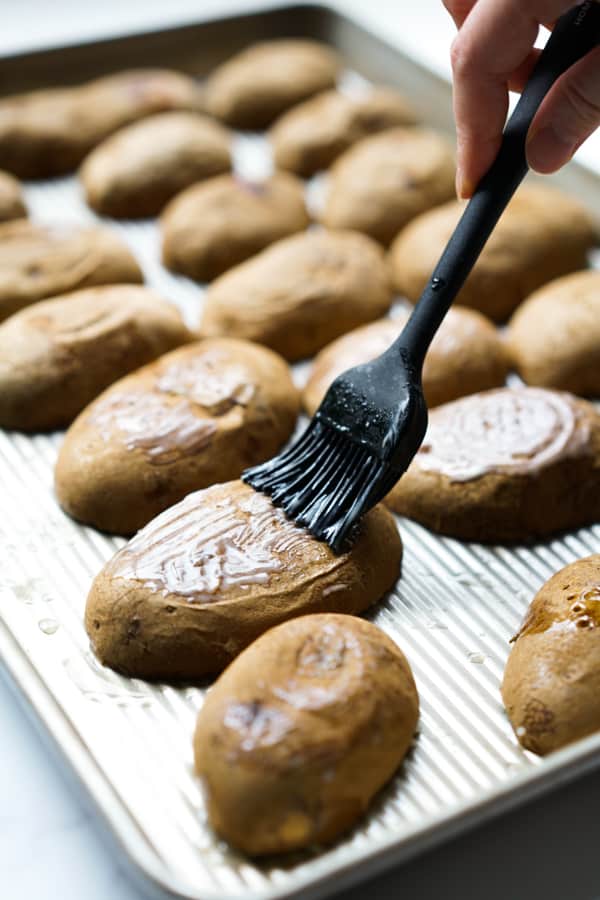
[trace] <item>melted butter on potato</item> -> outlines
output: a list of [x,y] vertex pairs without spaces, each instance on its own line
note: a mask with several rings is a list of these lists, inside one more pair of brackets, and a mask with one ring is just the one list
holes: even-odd
[[350,828],[363,815],[376,792],[392,777],[409,748],[418,718],[418,696],[410,668],[399,648],[373,624],[341,614],[308,615],[274,628],[252,644],[219,679],[209,693],[198,717],[194,743],[196,769],[205,784],[209,819],[214,829],[235,847],[251,855],[284,852],[331,841]]
[[525,748],[543,755],[600,729],[600,555],[595,555],[571,564],[554,575],[536,595],[517,636],[506,666],[502,688],[503,701],[518,739]]
[[402,546],[394,518],[381,506],[370,511],[358,526],[353,545],[340,556],[293,523],[264,496],[238,480],[194,492],[151,522],[104,567],[94,582],[87,601],[86,628],[95,651],[103,663],[137,677],[189,679],[220,671],[249,643],[272,626],[301,615],[314,612],[360,613],[382,597],[394,584],[399,575]]

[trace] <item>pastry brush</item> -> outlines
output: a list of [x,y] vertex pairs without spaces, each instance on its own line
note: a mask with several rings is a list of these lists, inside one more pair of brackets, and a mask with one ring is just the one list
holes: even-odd
[[527,131],[544,97],[561,74],[600,42],[600,3],[588,0],[563,15],[558,21],[505,128],[499,153],[469,202],[432,275],[400,336],[388,350],[371,362],[352,368],[336,378],[300,440],[276,457],[243,473],[243,479],[257,490],[269,494],[288,516],[338,552],[343,550],[355,524],[363,514],[384,498],[404,473],[422,443],[427,427],[427,409],[422,388],[422,369],[425,355],[444,317],[479,256],[496,223],[527,172],[526,147]]

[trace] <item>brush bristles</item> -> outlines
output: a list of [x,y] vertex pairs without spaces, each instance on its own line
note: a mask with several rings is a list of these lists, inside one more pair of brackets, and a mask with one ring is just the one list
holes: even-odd
[[366,447],[351,440],[347,434],[314,419],[297,443],[275,458],[248,470],[242,476],[243,480],[259,491],[270,495],[273,502],[298,524],[307,528],[317,539],[326,541],[337,553],[341,551],[352,528],[362,514],[373,506],[391,489],[398,476]]

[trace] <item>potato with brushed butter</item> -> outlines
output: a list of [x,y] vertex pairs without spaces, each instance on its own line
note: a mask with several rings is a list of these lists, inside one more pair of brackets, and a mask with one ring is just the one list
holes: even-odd
[[555,574],[538,592],[516,637],[506,665],[502,686],[502,698],[518,740],[525,748],[539,754],[546,754],[600,729],[600,555],[594,555],[570,564]]
[[232,481],[192,493],[154,519],[109,561],[94,581],[87,601],[85,623],[94,651],[102,663],[131,676],[165,680],[197,679],[220,671],[253,640],[274,625],[310,612],[361,613],[391,589],[399,576],[402,546],[396,523],[390,513],[380,505],[369,512],[358,525],[353,546],[338,555],[292,522],[264,496],[240,481]]
[[315,844],[330,843],[362,818],[374,796],[398,769],[411,743],[418,719],[419,699],[410,666],[398,646],[376,626],[359,618],[336,614],[307,615],[270,630],[241,654],[212,687],[199,714],[194,740],[195,766],[205,785],[209,822],[218,834],[236,848],[252,856],[297,850]]

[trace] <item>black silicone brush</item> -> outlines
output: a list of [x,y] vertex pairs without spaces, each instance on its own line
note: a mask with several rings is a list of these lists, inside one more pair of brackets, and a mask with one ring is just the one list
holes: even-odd
[[401,335],[387,351],[372,362],[352,368],[336,378],[306,431],[294,445],[272,460],[244,472],[243,479],[258,490],[269,494],[287,515],[337,551],[341,551],[355,522],[387,494],[410,464],[426,433],[427,411],[420,378],[426,352],[447,311],[475,263],[498,220],[527,171],[525,146],[528,129],[542,100],[559,76],[600,42],[600,3],[589,0],[560,17],[505,129],[499,154],[471,199],[434,272]]

